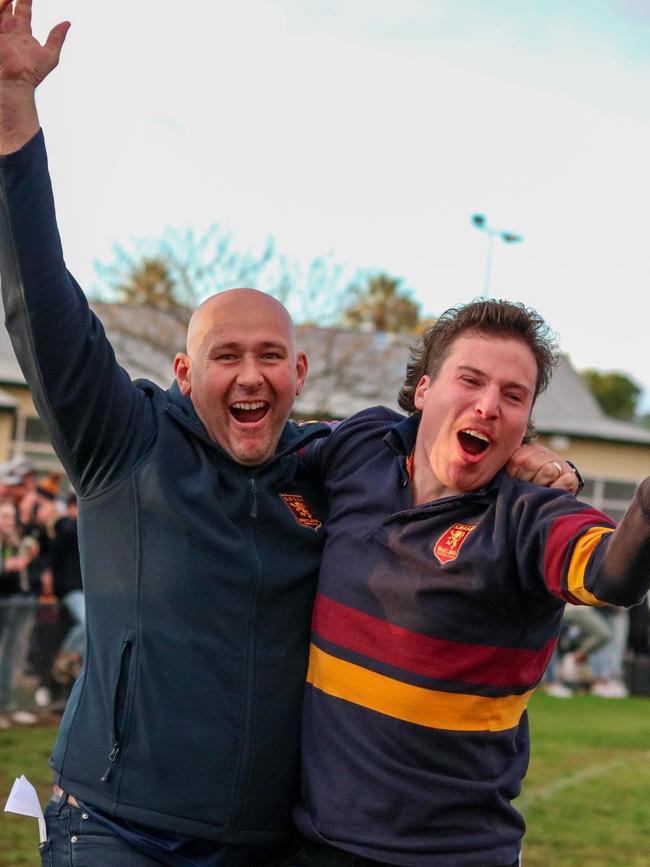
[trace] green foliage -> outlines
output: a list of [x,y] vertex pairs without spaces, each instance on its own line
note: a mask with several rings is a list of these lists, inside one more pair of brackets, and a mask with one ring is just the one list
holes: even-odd
[[581,375],[595,398],[605,413],[610,417],[623,420],[631,420],[635,418],[636,408],[642,389],[626,375],[620,372],[604,372],[593,369],[582,370]]
[[351,287],[351,303],[342,313],[342,324],[354,328],[370,327],[374,331],[400,333],[411,333],[417,330],[420,320],[420,305],[412,298],[410,290],[401,287],[401,280],[383,273],[371,275],[365,285]]

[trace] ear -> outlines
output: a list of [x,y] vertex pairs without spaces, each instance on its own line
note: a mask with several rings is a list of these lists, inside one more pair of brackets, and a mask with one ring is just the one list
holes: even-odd
[[431,381],[429,375],[423,375],[419,381],[414,393],[414,405],[416,409],[420,411],[423,409],[425,396]]
[[191,394],[191,364],[189,356],[185,353],[178,353],[175,357],[173,365],[174,373],[177,382],[181,393],[186,396]]
[[308,370],[308,361],[307,357],[303,351],[298,351],[296,354],[296,396],[299,396],[302,391]]

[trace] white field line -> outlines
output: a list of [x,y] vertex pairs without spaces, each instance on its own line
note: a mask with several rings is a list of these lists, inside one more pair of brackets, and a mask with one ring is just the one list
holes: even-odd
[[518,809],[524,809],[535,802],[550,798],[562,790],[626,765],[635,764],[642,760],[650,761],[650,751],[631,753],[608,762],[591,765],[569,774],[546,785],[531,789],[524,784],[524,793],[514,802]]

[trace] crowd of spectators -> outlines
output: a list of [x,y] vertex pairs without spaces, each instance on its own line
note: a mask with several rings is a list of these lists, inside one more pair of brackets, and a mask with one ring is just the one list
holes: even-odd
[[[76,532],[76,500],[73,493],[65,497],[61,490],[62,476],[56,473],[39,478],[30,462],[22,458],[0,465],[0,729],[37,722],[38,715],[24,706],[31,704],[44,709],[63,709],[71,684],[81,669],[84,635],[84,607]],[[29,673],[35,686],[33,703],[18,700],[16,688],[24,673]]]

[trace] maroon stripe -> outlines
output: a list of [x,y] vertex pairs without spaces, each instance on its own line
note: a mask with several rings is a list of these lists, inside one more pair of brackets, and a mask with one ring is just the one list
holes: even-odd
[[612,526],[613,522],[606,515],[594,509],[586,509],[578,513],[560,517],[553,523],[547,539],[544,562],[544,576],[547,587],[554,594],[570,601],[574,601],[574,597],[567,591],[565,578],[566,574],[565,564],[567,551],[571,543],[588,527],[601,525]]
[[318,594],[314,611],[312,626],[318,636],[341,647],[403,670],[435,679],[449,680],[503,687],[534,685],[541,677],[555,648],[555,639],[551,640],[539,651],[516,648],[470,644],[434,638],[395,625]]

